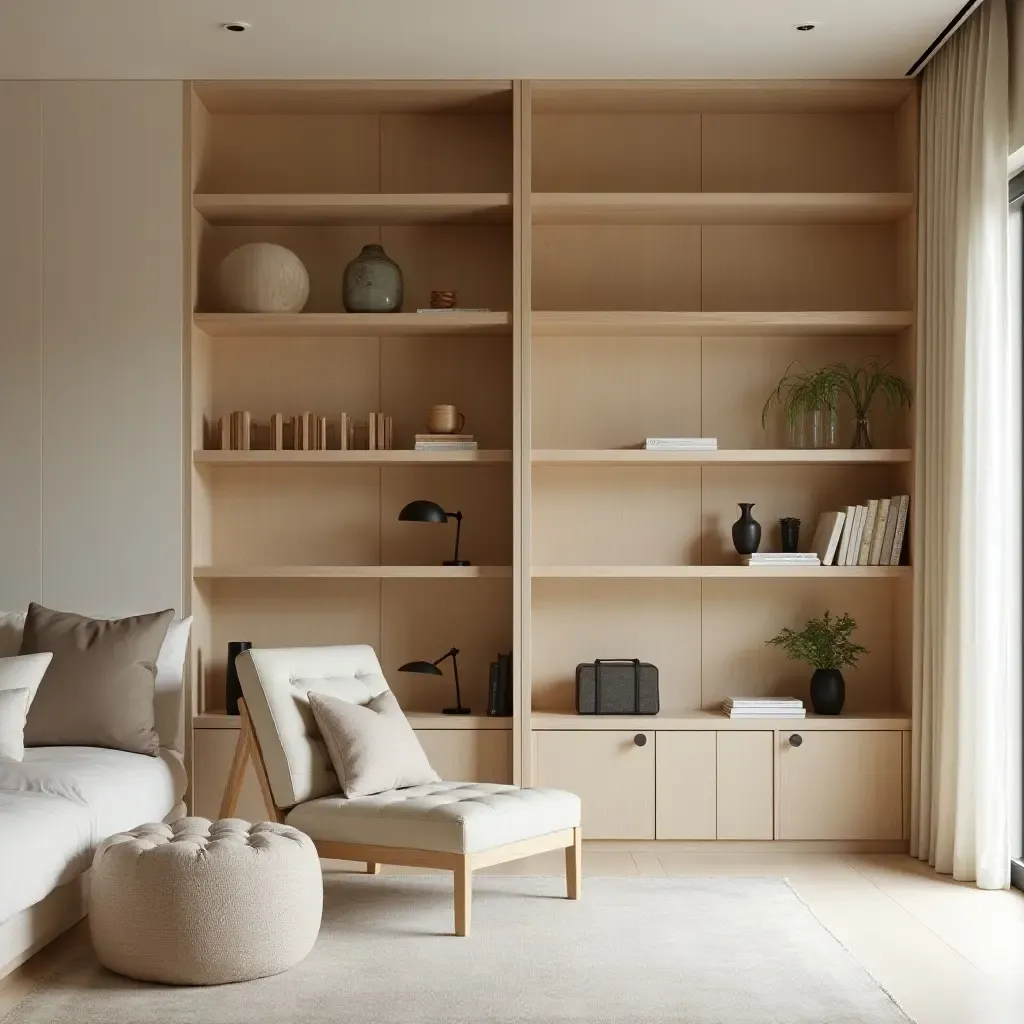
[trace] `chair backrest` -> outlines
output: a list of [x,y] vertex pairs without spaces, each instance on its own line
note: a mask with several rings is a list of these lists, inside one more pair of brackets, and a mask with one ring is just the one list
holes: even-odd
[[356,704],[365,704],[389,688],[373,648],[365,644],[307,648],[253,649],[242,653],[235,662],[246,706],[259,744],[275,804],[283,810],[311,799],[338,792],[339,784],[309,705],[308,691],[322,692]]

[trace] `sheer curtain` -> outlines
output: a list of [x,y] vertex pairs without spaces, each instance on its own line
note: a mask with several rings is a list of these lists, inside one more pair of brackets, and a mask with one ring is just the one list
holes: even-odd
[[1008,227],[1006,177],[1008,134],[1007,26],[1004,0],[986,0],[922,73],[916,473],[914,532],[915,593],[913,708],[914,717],[911,852],[944,872],[987,888],[1007,887],[1012,843],[1009,821],[1019,773],[1010,730],[1020,726],[1021,365],[1019,348],[1010,332],[1007,278]]

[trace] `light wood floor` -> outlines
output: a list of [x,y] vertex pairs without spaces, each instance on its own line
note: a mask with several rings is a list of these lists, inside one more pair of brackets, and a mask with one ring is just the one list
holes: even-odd
[[[908,857],[897,855],[795,853],[720,847],[638,848],[595,843],[584,850],[584,874],[594,876],[785,876],[821,921],[919,1024],[1020,1024],[1024,1019],[1024,894],[1017,892],[985,892],[949,881]],[[0,984],[0,1014],[4,1013],[72,951],[89,939],[80,925]],[[489,869],[484,873],[521,874],[562,874],[564,859],[560,852]],[[383,868],[385,873],[423,873],[418,869]],[[329,865],[327,870],[343,870],[343,865]]]

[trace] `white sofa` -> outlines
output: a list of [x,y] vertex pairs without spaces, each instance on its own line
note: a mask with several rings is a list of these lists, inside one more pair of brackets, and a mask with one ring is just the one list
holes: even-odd
[[[106,837],[152,821],[171,821],[183,815],[187,778],[183,761],[182,676],[191,620],[176,620],[169,629],[157,665],[156,723],[162,747],[158,757],[90,747],[28,747],[23,762],[0,761],[0,979],[84,915],[85,895],[93,849]],[[0,658],[18,654],[24,622],[23,613],[0,613]]]

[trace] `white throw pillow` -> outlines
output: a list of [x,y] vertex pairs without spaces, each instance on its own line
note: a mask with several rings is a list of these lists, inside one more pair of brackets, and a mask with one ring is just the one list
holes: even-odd
[[184,667],[187,653],[192,616],[171,621],[156,661],[154,723],[162,747],[183,752],[184,726],[182,712]]
[[26,688],[29,692],[28,704],[31,703],[53,657],[51,652],[7,657],[0,657],[0,691]]
[[26,688],[0,690],[0,761],[8,760],[20,762],[24,756],[24,730],[29,703],[30,691]]
[[391,691],[385,691],[365,705],[359,705],[311,690],[308,695],[313,714],[324,740],[344,795],[352,798],[441,781],[438,774],[433,770],[412,728]]

